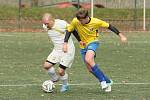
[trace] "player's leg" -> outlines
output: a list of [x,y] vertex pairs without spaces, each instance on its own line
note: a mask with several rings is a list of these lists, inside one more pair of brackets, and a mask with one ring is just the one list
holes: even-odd
[[61,82],[62,80],[62,86],[60,91],[63,92],[67,91],[69,87],[68,84],[68,75],[66,71],[65,71],[67,67],[64,66],[60,64],[59,67],[58,74],[59,72],[59,78]]
[[43,69],[46,69],[48,73],[48,75],[52,78],[50,79],[54,82],[58,81],[58,75],[57,75],[54,67],[53,67],[55,64],[47,60],[46,60],[43,67],[45,68]]
[[[89,65],[89,69],[91,69],[93,73],[94,71],[96,75],[96,72],[97,70],[99,74],[99,72],[102,74],[98,75],[102,77],[100,78],[102,82],[103,81],[107,81],[105,82],[110,83],[110,81],[102,71],[99,66],[99,65],[95,63],[94,58],[95,52],[92,50],[88,50],[86,54],[86,58],[84,59],[86,59],[86,63]],[[98,71],[98,70],[99,70],[100,71]]]
[[70,68],[73,62],[75,53],[75,49],[73,45],[72,47],[70,47],[68,48],[68,52],[66,53],[63,52],[62,58],[61,59],[59,68],[60,80],[62,80],[63,84],[61,90],[59,91],[63,92],[67,91],[69,89],[68,82],[68,75],[66,71],[67,68]]
[[86,63],[90,66],[88,66],[90,70],[91,68],[92,73],[97,77],[95,78],[99,78],[98,79],[101,83],[102,89],[107,88],[108,87],[106,83],[106,81],[104,75],[104,74],[97,64],[94,62],[94,51],[92,50],[88,50],[86,54],[85,59]]
[[45,62],[43,67],[45,68],[43,69],[46,69],[48,73],[48,74],[51,78],[52,81],[55,82],[59,80],[59,78],[55,70],[54,66],[58,61],[59,60],[58,57],[59,59],[58,54],[54,49],[47,58],[47,60]]
[[105,83],[110,83],[110,81],[102,71],[99,67],[99,65],[95,63],[94,59],[96,50],[98,48],[99,44],[100,43],[95,42],[88,45],[90,46],[87,47],[87,51],[85,57],[85,61],[87,65],[90,65],[87,67],[91,67],[87,69],[90,69],[91,68],[93,74],[98,78],[101,83],[102,87],[102,89],[107,87],[107,84]]
[[[85,49],[81,49],[80,52],[82,56],[83,61],[85,62],[85,57],[87,50]],[[85,63],[87,67],[87,69],[90,71],[88,72],[92,72],[90,65],[87,63]]]

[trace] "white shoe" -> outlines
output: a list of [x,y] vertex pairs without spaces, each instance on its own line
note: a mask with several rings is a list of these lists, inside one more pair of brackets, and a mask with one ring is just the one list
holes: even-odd
[[106,89],[108,86],[106,82],[107,81],[102,81],[101,84],[102,90]]
[[112,82],[114,81],[110,80],[111,82],[106,84],[109,86],[105,89],[105,92],[111,92],[111,85],[114,83]]
[[65,92],[69,90],[69,86],[67,85],[62,85],[60,92]]
[[105,92],[111,92],[111,85],[109,85],[105,90]]

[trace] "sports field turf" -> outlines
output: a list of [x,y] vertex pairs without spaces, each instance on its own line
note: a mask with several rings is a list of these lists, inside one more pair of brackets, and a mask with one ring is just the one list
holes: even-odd
[[71,69],[68,70],[69,76],[70,90],[64,94],[59,92],[60,87],[59,82],[56,86],[54,93],[44,93],[41,89],[41,85],[44,81],[49,79],[48,75],[42,67],[42,65],[52,48],[52,46],[49,42],[47,35],[47,33],[0,33],[0,100],[150,100],[150,33],[138,32],[140,33],[126,33],[128,39],[128,43],[124,44],[120,43],[119,38],[115,34],[111,33],[102,33],[101,46],[100,50],[97,53],[97,57],[96,62],[100,63],[102,70],[107,73],[108,76],[113,79],[114,83],[111,93],[104,93],[100,88],[99,82],[88,72],[83,62],[82,62],[79,50],[79,47],[76,40],[75,41],[76,50],[76,54],[74,62]]

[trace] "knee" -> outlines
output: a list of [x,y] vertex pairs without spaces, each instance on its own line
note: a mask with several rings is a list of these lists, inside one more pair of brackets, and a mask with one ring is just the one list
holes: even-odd
[[47,62],[45,62],[43,66],[43,68],[47,70],[53,66],[53,65]]
[[92,61],[90,57],[86,57],[85,60],[86,63],[90,65]]
[[59,69],[58,72],[60,76],[64,76],[65,74],[65,70],[61,69]]

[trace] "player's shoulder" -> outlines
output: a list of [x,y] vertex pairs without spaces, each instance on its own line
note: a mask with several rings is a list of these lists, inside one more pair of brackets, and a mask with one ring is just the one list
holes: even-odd
[[96,21],[103,21],[101,19],[97,18],[91,17],[91,20]]
[[78,21],[78,20],[75,16],[73,19],[74,21]]
[[69,24],[64,20],[59,19],[55,19],[55,23],[54,27],[55,27],[59,28],[57,27],[62,28],[67,28],[65,27]]
[[92,22],[100,24],[106,23],[106,22],[98,18],[91,18]]
[[59,19],[55,19],[55,22],[61,24],[59,23],[66,24],[68,23],[64,20]]
[[79,22],[79,21],[76,17],[74,18],[73,18],[72,22]]

